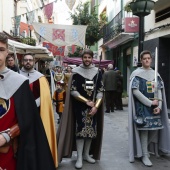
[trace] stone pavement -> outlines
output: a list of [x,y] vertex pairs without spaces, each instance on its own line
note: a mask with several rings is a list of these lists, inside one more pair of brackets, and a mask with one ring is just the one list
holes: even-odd
[[[142,164],[140,160],[136,160],[135,163],[129,163],[128,158],[128,117],[127,106],[126,108],[125,106],[123,111],[116,111],[112,113],[105,113],[104,120],[104,127],[103,142],[102,149],[101,160],[96,162],[95,164],[90,164],[84,161],[84,164],[82,170],[161,170],[170,170],[170,157],[165,157],[157,158],[153,155],[151,155],[151,160],[154,166],[150,167],[146,167]],[[74,166],[76,161],[76,152],[73,152],[73,154],[72,159],[63,159],[63,160],[59,165],[59,166],[58,170],[75,170]],[[57,115],[54,116],[57,118]]]

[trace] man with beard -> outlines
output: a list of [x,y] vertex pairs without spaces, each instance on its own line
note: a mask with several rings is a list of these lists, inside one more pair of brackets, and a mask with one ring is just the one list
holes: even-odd
[[23,56],[23,60],[22,62],[23,66],[20,72],[20,74],[24,75],[25,76],[29,79],[29,82],[31,90],[33,93],[35,100],[38,109],[44,126],[46,133],[46,134],[54,161],[56,167],[58,167],[57,155],[56,138],[56,132],[55,128],[54,115],[52,106],[52,102],[50,92],[49,86],[48,82],[44,76],[44,75],[34,69],[34,62],[35,60],[33,55],[31,54],[26,54]]
[[47,170],[45,169],[55,170],[55,166],[53,160],[43,126],[40,116],[37,111],[37,108],[32,94],[30,89],[28,80],[23,76],[5,67],[5,63],[8,52],[8,39],[5,34],[0,32],[0,169],[3,170],[34,170],[32,169]]
[[[100,160],[102,138],[103,128],[103,104],[102,106],[103,90],[102,75],[98,68],[96,68],[92,63],[93,57],[93,53],[90,49],[85,49],[82,54],[82,58],[83,64],[76,68],[72,70],[73,74],[70,78],[67,92],[64,112],[62,117],[57,135],[58,141],[58,153],[59,161],[61,161],[63,157],[71,157],[74,145],[78,146],[77,147],[77,161],[75,167],[79,169],[82,168],[83,163],[82,160],[82,154],[84,154],[84,160],[90,163],[95,163],[95,159]],[[93,159],[89,154],[89,151],[93,155]]]

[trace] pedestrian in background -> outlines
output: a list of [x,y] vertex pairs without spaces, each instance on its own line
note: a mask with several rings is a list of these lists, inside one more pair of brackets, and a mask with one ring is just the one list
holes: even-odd
[[13,71],[14,71],[19,73],[19,69],[18,66],[15,65],[15,61],[14,56],[8,55],[6,59],[7,67]]
[[59,116],[58,123],[59,125],[61,118],[64,108],[66,94],[66,90],[65,92],[64,87],[65,83],[62,81],[58,82],[57,81],[56,88],[56,89],[53,96],[53,101],[56,107],[56,112]]
[[72,74],[72,67],[68,66],[66,70],[65,69],[64,78],[65,87],[64,88],[66,92],[67,90],[69,79]]
[[103,81],[105,92],[105,98],[106,106],[106,110],[105,112],[107,113],[114,112],[114,108],[116,99],[117,87],[117,83],[118,77],[120,77],[117,72],[113,70],[113,64],[109,64],[108,67],[108,71],[104,72],[103,77]]
[[122,75],[120,70],[116,70],[116,71],[119,75],[119,77],[117,79],[117,88],[116,99],[116,103],[115,101],[116,105],[116,110],[123,110],[122,98],[123,88],[123,75]]
[[62,67],[58,66],[57,69],[57,70],[54,75],[54,80],[56,85],[58,83],[56,82],[64,81],[64,71],[63,73]]

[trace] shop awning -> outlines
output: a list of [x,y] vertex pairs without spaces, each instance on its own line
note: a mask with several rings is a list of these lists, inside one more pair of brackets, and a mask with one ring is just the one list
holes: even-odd
[[9,53],[14,53],[14,48],[15,46],[16,53],[23,54],[27,53],[31,53],[35,54],[35,58],[37,58],[38,60],[38,58],[42,59],[40,58],[49,59],[53,59],[53,55],[52,54],[47,48],[40,46],[32,46],[18,42],[14,41],[9,39],[8,41],[9,49]]

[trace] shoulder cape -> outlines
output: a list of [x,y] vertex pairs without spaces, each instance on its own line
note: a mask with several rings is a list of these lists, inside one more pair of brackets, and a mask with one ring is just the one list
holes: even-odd
[[77,73],[83,77],[87,79],[92,80],[97,73],[98,72],[98,68],[93,65],[91,65],[87,67],[85,67],[82,63],[80,66],[73,69],[72,71],[73,73]]
[[29,71],[28,71],[23,68],[20,70],[20,74],[28,78],[29,80],[30,85],[32,83],[41,77],[45,76],[44,75],[34,69],[33,69]]
[[7,68],[5,68],[0,74],[2,77],[2,79],[0,79],[0,98],[6,99],[7,100],[12,97],[12,96],[19,88],[27,79],[27,78]]

